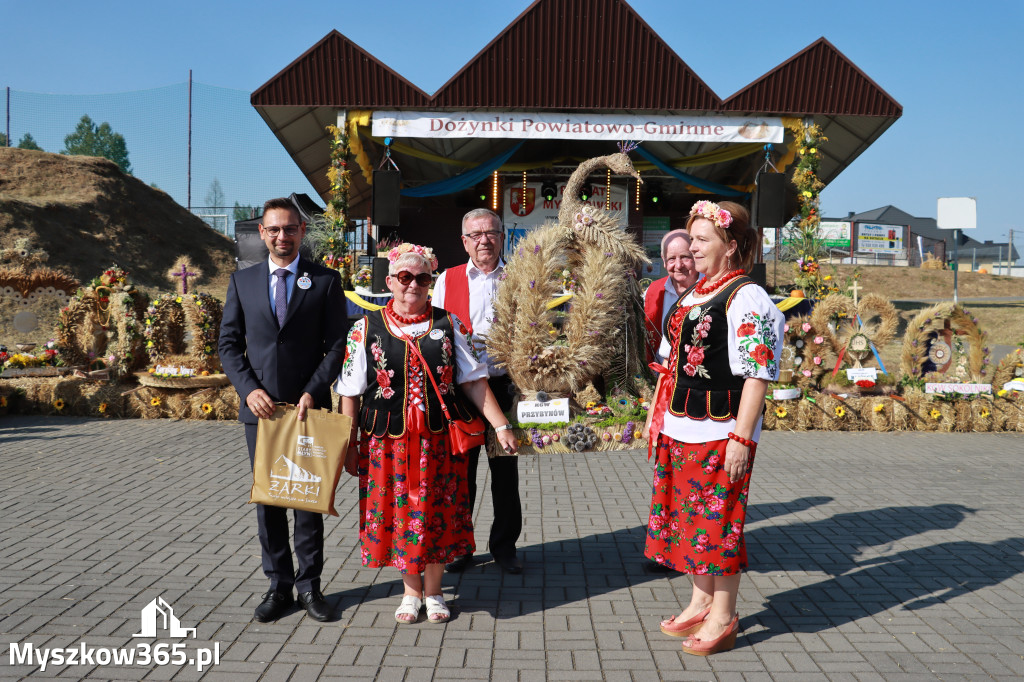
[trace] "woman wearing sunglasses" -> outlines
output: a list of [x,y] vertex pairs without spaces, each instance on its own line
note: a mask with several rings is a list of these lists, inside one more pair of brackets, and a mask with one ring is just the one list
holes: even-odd
[[405,244],[391,251],[387,285],[393,296],[384,309],[371,312],[355,323],[349,333],[345,360],[334,390],[341,395],[341,411],[353,418],[354,427],[346,460],[346,471],[359,477],[361,554],[364,567],[396,566],[403,576],[404,596],[394,616],[399,623],[415,623],[425,602],[429,622],[441,623],[451,618],[440,587],[444,564],[475,550],[464,454],[450,452],[442,399],[453,418],[470,418],[470,402],[497,430],[499,444],[514,453],[517,442],[488,385],[486,365],[477,360],[466,329],[452,314],[430,305],[428,294],[436,261],[427,248]]

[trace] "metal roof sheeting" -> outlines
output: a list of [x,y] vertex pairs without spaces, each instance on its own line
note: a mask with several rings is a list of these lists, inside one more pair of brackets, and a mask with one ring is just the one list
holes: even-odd
[[422,91],[334,29],[326,36],[252,94],[250,103],[254,106],[326,106],[346,108],[402,107],[423,107],[430,98]]
[[752,112],[771,114],[809,115],[815,114],[900,117],[903,108],[889,95],[823,37],[723,102],[723,111]]
[[617,109],[711,111],[722,105],[717,96],[624,0],[537,0],[433,95],[431,105],[444,108],[510,108],[534,110]]
[[807,115],[813,114],[900,117],[902,107],[823,37],[723,102],[624,0],[536,0],[432,96],[426,94],[335,29],[251,95],[253,106],[327,106],[339,108],[405,108],[567,110],[683,111]]

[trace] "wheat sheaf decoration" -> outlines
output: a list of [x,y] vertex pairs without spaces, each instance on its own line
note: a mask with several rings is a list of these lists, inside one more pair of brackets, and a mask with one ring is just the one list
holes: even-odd
[[959,305],[946,301],[921,311],[908,325],[901,356],[901,370],[904,375],[920,380],[939,382],[970,383],[983,383],[988,381],[989,367],[989,349],[986,343],[986,334],[975,317]]
[[899,317],[895,307],[885,298],[877,294],[867,294],[855,305],[850,297],[840,294],[829,294],[816,305],[810,319],[816,328],[825,329],[837,357],[841,354],[847,365],[859,367],[873,356],[872,348],[881,349],[893,340],[898,329]]
[[[498,365],[505,368],[520,392],[528,396],[539,391],[563,396],[593,393],[593,382],[599,377],[610,378],[606,385],[627,383],[643,366],[643,322],[639,288],[632,271],[640,264],[649,262],[641,246],[619,226],[621,217],[578,200],[579,187],[593,170],[603,165],[617,173],[639,177],[625,152],[587,160],[579,166],[567,183],[557,223],[544,224],[521,239],[509,256],[495,303],[495,318],[487,340],[488,353]],[[565,313],[549,305],[562,291],[563,269],[572,271],[578,287]]]

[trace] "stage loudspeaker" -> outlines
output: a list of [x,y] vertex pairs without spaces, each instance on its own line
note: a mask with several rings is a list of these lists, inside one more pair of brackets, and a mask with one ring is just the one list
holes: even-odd
[[378,226],[395,227],[399,226],[400,193],[401,173],[396,170],[374,170],[373,175],[372,208],[372,222]]
[[762,262],[758,263],[753,263],[749,276],[752,280],[763,288],[767,290],[766,281],[766,263]]
[[384,294],[389,292],[386,283],[386,278],[388,274],[389,262],[388,258],[384,257],[374,257],[372,267],[372,292],[375,294]]
[[788,221],[785,209],[785,188],[786,176],[781,173],[764,173],[759,176],[755,200],[755,225],[762,227],[783,227]]

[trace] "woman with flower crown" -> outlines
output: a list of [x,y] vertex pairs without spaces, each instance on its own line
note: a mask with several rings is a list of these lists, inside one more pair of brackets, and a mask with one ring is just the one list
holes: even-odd
[[667,567],[693,576],[692,598],[680,614],[661,622],[662,633],[686,638],[682,650],[693,655],[705,655],[733,648],[739,627],[736,605],[741,570],[748,566],[743,532],[750,476],[760,432],[767,384],[777,377],[784,318],[761,287],[746,276],[760,245],[757,232],[750,227],[748,210],[732,202],[697,201],[686,223],[696,268],[705,277],[687,290],[667,312],[660,355],[669,359],[662,365],[651,365],[661,373],[647,426],[656,460],[645,556]]
[[[405,594],[394,616],[399,623],[415,623],[424,604],[429,622],[442,623],[451,617],[440,587],[444,564],[475,550],[466,476],[467,462],[464,454],[451,452],[441,400],[454,418],[470,418],[467,398],[494,427],[509,423],[487,385],[487,367],[476,358],[467,330],[452,314],[430,305],[428,293],[437,262],[429,248],[404,243],[389,253],[389,274],[385,281],[393,296],[386,306],[359,319],[349,331],[345,360],[334,389],[341,397],[341,411],[353,418],[353,430],[346,459],[346,471],[359,477],[360,535],[363,566],[373,567],[394,566],[402,573]],[[514,454],[517,444],[511,429],[496,432],[501,445]]]

